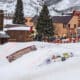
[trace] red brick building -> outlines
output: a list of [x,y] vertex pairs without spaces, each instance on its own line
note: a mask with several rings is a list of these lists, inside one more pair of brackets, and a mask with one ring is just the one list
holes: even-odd
[[13,24],[15,25],[6,25],[4,29],[6,32],[10,37],[8,40],[9,41],[13,42],[11,41],[18,42],[23,42],[32,41],[33,39],[32,32],[31,31],[31,27],[29,27],[25,25]]

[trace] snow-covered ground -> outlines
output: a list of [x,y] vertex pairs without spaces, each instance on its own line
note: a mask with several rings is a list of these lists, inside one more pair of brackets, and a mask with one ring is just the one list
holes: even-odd
[[[80,75],[79,77],[80,71],[80,43],[79,43],[57,44],[41,42],[35,42],[19,43],[10,43],[10,42],[3,45],[0,45],[0,79],[3,80],[80,80]],[[13,53],[14,52],[15,52],[28,46],[32,46],[30,45],[35,45],[37,48],[37,50],[24,55],[18,59],[10,63],[8,61],[5,57]],[[68,58],[67,60],[63,61],[60,60],[55,62],[51,60],[51,62],[49,63],[46,62],[47,59],[51,59],[52,55],[58,55],[63,56],[63,53],[69,53],[67,54],[73,53],[73,57]]]

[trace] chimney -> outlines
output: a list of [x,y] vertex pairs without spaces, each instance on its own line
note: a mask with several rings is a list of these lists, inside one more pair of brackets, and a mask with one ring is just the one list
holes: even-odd
[[0,31],[4,30],[3,29],[3,23],[4,15],[3,10],[0,10]]

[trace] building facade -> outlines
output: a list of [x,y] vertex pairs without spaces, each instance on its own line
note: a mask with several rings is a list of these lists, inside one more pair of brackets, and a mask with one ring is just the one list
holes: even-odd
[[19,25],[15,24],[17,25],[7,25],[4,29],[6,32],[10,37],[8,40],[10,42],[23,42],[32,41],[33,39],[32,32],[31,31],[31,27],[23,25]]
[[73,13],[73,14],[69,16],[54,16],[53,19],[53,24],[55,28],[55,36],[58,37],[62,37],[71,38],[75,38],[79,36],[79,31],[80,27],[79,29],[80,21],[80,11],[76,11],[74,12]]
[[54,36],[57,38],[67,37],[67,26],[66,26],[72,17],[73,16],[55,16],[51,19],[53,19],[53,26],[55,31],[54,32]]
[[35,37],[37,33],[36,27],[37,23],[38,16],[33,16],[35,17],[25,17],[25,25],[31,27],[33,31],[33,34],[31,34]]

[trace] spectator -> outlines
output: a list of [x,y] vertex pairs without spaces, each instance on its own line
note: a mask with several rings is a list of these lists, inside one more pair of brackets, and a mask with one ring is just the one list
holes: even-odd
[[47,59],[46,60],[47,65],[48,64],[51,63],[51,59],[49,58]]

